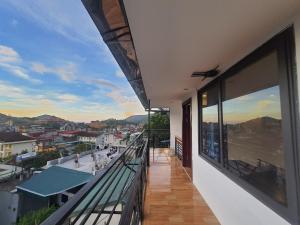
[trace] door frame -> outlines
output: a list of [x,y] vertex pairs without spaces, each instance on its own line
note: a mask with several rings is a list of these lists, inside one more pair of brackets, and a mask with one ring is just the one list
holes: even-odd
[[[192,99],[190,98],[188,99],[182,103],[182,163],[183,167],[187,167],[191,169],[191,171],[192,173],[193,168],[192,157]],[[188,104],[190,107],[189,112],[190,122],[188,126],[190,127],[186,127],[186,124],[184,120],[186,115],[185,108]],[[186,133],[186,129],[189,129],[188,133],[187,131]],[[191,174],[191,178],[192,178],[192,174]]]

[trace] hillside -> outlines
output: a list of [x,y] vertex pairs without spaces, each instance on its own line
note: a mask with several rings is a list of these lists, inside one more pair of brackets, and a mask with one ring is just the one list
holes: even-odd
[[143,124],[147,123],[147,115],[134,115],[132,116],[131,116],[125,119],[126,122],[131,123],[143,123]]
[[38,123],[42,123],[55,122],[62,123],[67,121],[63,119],[55,116],[49,115],[41,115],[39,116],[31,118],[36,122]]
[[[66,122],[72,122],[55,116],[50,115],[46,115],[46,114],[34,117],[15,117],[3,114],[0,113],[0,124],[9,123],[7,122],[11,121],[16,125],[24,125],[47,124],[62,124]],[[124,119],[118,120],[114,119],[110,119],[99,121],[105,128],[107,126],[110,127],[118,125],[133,124],[137,124],[141,123],[143,124],[147,123],[147,115],[134,115]]]
[[7,123],[10,121],[11,121],[16,125],[32,125],[39,124],[58,123],[63,123],[67,121],[63,119],[55,116],[47,115],[43,115],[35,117],[29,118],[31,117],[16,117],[10,116],[3,114],[0,113],[0,123]]

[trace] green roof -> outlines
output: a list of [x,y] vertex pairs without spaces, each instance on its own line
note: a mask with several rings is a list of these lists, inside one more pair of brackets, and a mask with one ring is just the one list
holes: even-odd
[[[107,206],[111,205],[116,203],[121,192],[123,193],[120,202],[126,201],[126,194],[129,187],[135,175],[134,171],[138,170],[139,165],[135,163],[141,160],[134,160],[127,166],[129,167],[123,166],[120,171],[106,192],[101,200],[97,205],[97,209],[103,205],[107,202]],[[76,216],[88,203],[88,202],[92,200],[91,204],[87,208],[85,211],[87,213],[91,208],[91,207],[103,193],[105,191],[105,187],[99,190],[102,185],[107,183],[111,180],[107,178],[114,172],[109,171],[95,186],[81,202],[74,210],[72,213],[72,216]]]
[[39,174],[35,175],[30,179],[17,186],[17,189],[35,194],[40,196],[45,197],[57,194],[86,183],[91,180],[93,176],[91,174],[84,172],[74,170],[57,166],[53,166],[48,169],[44,171]]

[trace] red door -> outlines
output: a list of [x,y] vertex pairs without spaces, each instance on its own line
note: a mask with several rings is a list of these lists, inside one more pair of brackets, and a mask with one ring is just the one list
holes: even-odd
[[192,136],[191,130],[192,132],[191,115],[191,99],[190,99],[185,102],[184,102],[182,106],[183,112],[182,134],[183,154],[183,158],[182,162],[184,167],[191,168],[192,168],[192,140],[191,136]]

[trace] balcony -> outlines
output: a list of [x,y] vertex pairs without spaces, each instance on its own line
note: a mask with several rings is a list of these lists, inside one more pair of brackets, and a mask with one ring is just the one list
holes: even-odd
[[145,203],[144,212],[144,218],[143,225],[191,224],[216,225],[219,223],[201,196],[192,183],[187,171],[183,168],[181,162],[172,152],[169,148],[160,148],[150,152],[150,166],[148,169],[148,174]]
[[142,132],[133,142],[98,175],[90,182],[86,185],[70,200],[46,220],[42,224],[47,225],[104,224],[122,224],[120,225],[137,224],[153,225],[166,224],[219,224],[217,220],[199,193],[193,185],[189,176],[181,165],[181,161],[173,153],[169,148],[153,148],[155,141],[154,135],[150,135],[150,142],[148,138],[148,132]]

